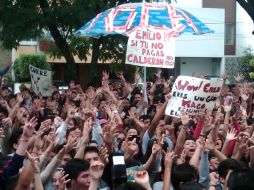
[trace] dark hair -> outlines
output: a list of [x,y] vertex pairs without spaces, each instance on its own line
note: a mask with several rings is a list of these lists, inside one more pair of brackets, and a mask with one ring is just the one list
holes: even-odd
[[179,190],[180,188],[180,184],[183,183],[189,182],[195,180],[193,179],[197,179],[197,173],[196,169],[192,166],[186,163],[185,163],[178,165],[173,168],[172,172],[171,181],[172,179],[172,184],[175,190]]
[[9,144],[12,149],[13,147],[14,144],[18,144],[18,140],[19,140],[23,132],[23,129],[18,127],[14,127],[12,131],[11,135],[9,139]]
[[119,185],[118,185],[113,189],[115,190],[145,190],[145,188],[144,188],[138,184],[133,182],[125,182],[127,183],[123,183]]
[[[76,159],[73,159],[67,162],[65,166],[64,167],[65,174],[68,174],[68,179],[71,179],[72,180],[77,178],[80,173],[85,171],[89,170],[90,166],[89,162],[85,160],[81,159],[74,158]],[[68,187],[70,187],[70,182],[65,185]]]
[[226,178],[227,175],[229,170],[233,170],[241,168],[240,167],[240,165],[236,160],[229,158],[225,160],[220,163],[218,167],[218,173],[220,177],[225,178]]
[[90,139],[88,143],[89,144],[94,143],[98,145],[97,141],[92,139]]
[[142,120],[146,120],[150,119],[151,121],[151,117],[148,115],[141,115],[139,118],[139,120],[144,119]]
[[187,135],[185,139],[185,141],[190,140],[194,141],[195,143],[195,140],[193,136],[189,135]]
[[227,184],[229,190],[249,190],[254,189],[254,172],[248,169],[238,169],[240,170],[236,170],[231,173],[228,179]]
[[254,122],[254,120],[252,116],[249,116],[246,121],[248,126],[252,125]]
[[202,188],[202,185],[197,182],[190,181],[192,182],[188,182],[184,183],[181,189],[182,190],[202,190],[203,186]]
[[97,147],[91,146],[87,146],[84,151],[84,155],[88,153],[98,153],[99,155],[99,149]]

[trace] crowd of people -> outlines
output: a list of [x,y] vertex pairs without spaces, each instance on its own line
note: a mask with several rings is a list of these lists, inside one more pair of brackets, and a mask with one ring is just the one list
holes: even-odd
[[[179,118],[165,115],[166,106],[171,97],[170,93],[174,81],[173,77],[169,77],[159,70],[155,75],[154,81],[147,86],[147,91],[137,81],[133,86],[127,82],[122,72],[117,74],[118,80],[111,80],[107,71],[102,71],[101,84],[98,88],[90,82],[84,90],[79,83],[70,80],[68,90],[60,91],[57,85],[52,85],[52,96],[44,97],[35,94],[32,89],[21,85],[20,93],[16,94],[8,87],[6,78],[2,78],[0,82],[0,141],[1,145],[0,162],[0,189],[28,190],[26,189],[45,190],[127,190],[131,189],[162,190],[254,190],[254,138],[253,127],[254,89],[252,85],[243,79],[241,75],[236,76],[234,85],[224,85],[212,112],[199,111],[198,115],[192,116],[182,110]],[[227,96],[233,97],[232,105],[224,102]],[[146,91],[148,99],[143,98]]]

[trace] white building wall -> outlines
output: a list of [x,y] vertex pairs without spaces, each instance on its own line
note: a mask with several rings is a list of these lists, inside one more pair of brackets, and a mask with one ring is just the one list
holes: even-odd
[[214,33],[205,34],[201,35],[195,35],[188,33],[183,34],[176,38],[176,57],[224,57],[224,31],[225,13],[224,9],[199,8],[183,8],[187,11],[192,14],[205,24],[211,29],[214,30]]
[[180,73],[182,75],[186,75],[191,76],[194,72],[197,76],[198,75],[202,73],[205,73],[206,76],[220,76],[220,59],[204,58],[189,58],[185,57],[187,58],[181,58]]
[[203,2],[202,4],[203,0],[190,0],[192,1],[188,0],[177,0],[177,3],[175,0],[171,0],[172,4],[176,6],[177,7],[181,7],[196,8],[202,8]]
[[251,47],[254,51],[254,36],[252,33],[252,32],[254,29],[253,21],[252,21],[250,17],[244,9],[237,3],[236,12],[236,56],[241,56],[243,52],[247,47]]

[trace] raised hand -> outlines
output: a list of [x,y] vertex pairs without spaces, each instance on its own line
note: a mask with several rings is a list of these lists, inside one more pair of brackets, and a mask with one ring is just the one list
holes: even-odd
[[121,71],[117,73],[117,77],[121,79],[121,80],[125,82],[125,77],[124,79],[123,71]]
[[12,125],[12,119],[8,117],[4,119],[2,119],[3,128],[10,128]]
[[99,180],[101,177],[103,173],[104,168],[104,164],[102,162],[98,161],[95,161],[91,163],[90,170],[90,175],[93,180]]
[[40,173],[39,162],[39,157],[33,157],[27,150],[27,154],[26,154],[29,161],[30,161],[33,171],[34,174],[39,174]]
[[102,80],[104,81],[109,79],[109,73],[105,70],[103,70],[102,73]]
[[157,143],[155,141],[152,147],[152,155],[154,155],[154,156],[158,154],[161,149],[161,146]]
[[134,178],[136,183],[137,183],[146,189],[151,189],[149,182],[149,176],[147,171],[145,170],[143,171],[136,171]]
[[218,185],[219,183],[219,175],[215,172],[213,172],[209,174],[209,178],[210,184],[208,185]]
[[226,140],[231,141],[237,139],[237,135],[236,137],[237,133],[237,131],[233,128],[227,133],[226,138]]
[[189,124],[190,118],[189,114],[182,110],[180,113],[180,118],[183,126],[188,126]]
[[23,127],[23,133],[21,138],[27,139],[33,136],[34,131],[37,124],[37,118],[33,117],[33,119],[32,117],[28,123],[27,121]]
[[77,137],[71,136],[69,136],[67,142],[67,144],[63,147],[65,148],[65,152],[68,152],[75,148],[75,147],[77,144]]
[[65,173],[63,170],[61,171],[60,172],[59,185],[58,190],[64,190],[65,189],[65,185],[72,180],[70,179],[68,179],[69,174],[64,175],[66,174]]
[[99,151],[100,155],[99,153],[100,156],[100,159],[105,165],[108,164],[109,160],[108,159],[109,156],[108,151],[106,147],[101,147]]
[[248,94],[244,93],[244,90],[242,89],[241,88],[240,93],[241,97],[244,102],[246,102],[248,100],[249,96]]
[[175,155],[173,151],[172,152],[168,152],[165,156],[165,161],[164,162],[165,168],[170,169],[171,169],[173,161],[173,160],[175,156]]
[[237,81],[235,82],[239,82],[244,79],[244,78],[243,74],[238,73],[235,77],[234,75],[234,79]]

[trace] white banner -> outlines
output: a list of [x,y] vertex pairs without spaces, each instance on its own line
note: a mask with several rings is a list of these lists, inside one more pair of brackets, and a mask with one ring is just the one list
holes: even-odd
[[173,86],[171,94],[171,98],[168,103],[166,110],[166,115],[174,116],[175,117],[179,117],[181,109],[190,114],[191,115],[196,115],[201,110],[210,112],[214,109],[215,102],[220,93],[224,81],[220,80],[214,81],[198,78],[186,76],[179,76],[176,80]]
[[50,71],[40,69],[35,67],[31,65],[29,65],[29,68],[31,77],[31,81],[33,90],[37,95],[41,94],[43,96],[51,96],[52,94],[52,72]]
[[170,34],[167,30],[160,30],[152,28],[139,27],[130,33],[127,46],[127,50],[125,63],[138,66],[152,67],[167,68],[174,68],[175,60],[175,40]]

